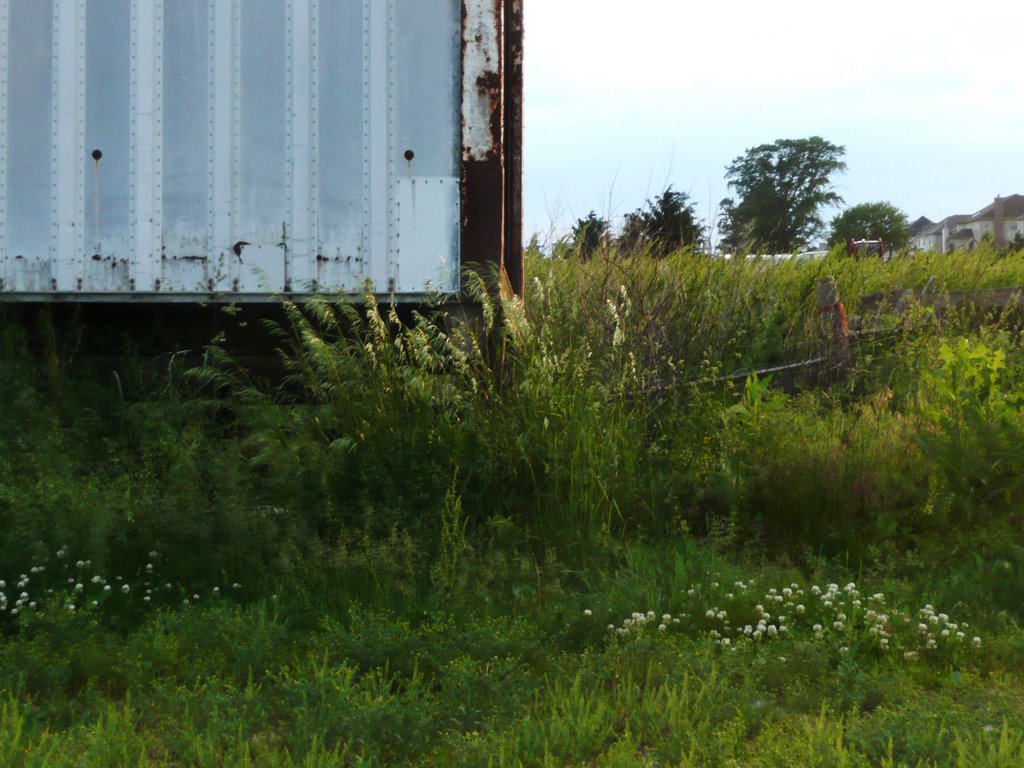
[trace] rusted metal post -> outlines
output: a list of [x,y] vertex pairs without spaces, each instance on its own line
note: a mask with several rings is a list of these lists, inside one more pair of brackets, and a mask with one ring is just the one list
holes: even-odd
[[826,355],[830,368],[842,372],[851,370],[853,366],[853,358],[850,342],[848,321],[845,309],[841,301],[834,278],[829,277],[819,281],[816,294],[817,309],[822,334],[829,347]]

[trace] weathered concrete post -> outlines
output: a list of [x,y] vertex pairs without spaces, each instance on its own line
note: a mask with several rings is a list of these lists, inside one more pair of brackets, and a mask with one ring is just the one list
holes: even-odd
[[853,356],[850,344],[848,321],[845,309],[840,299],[834,277],[828,277],[819,281],[816,294],[816,301],[822,335],[828,346],[826,357],[829,368],[845,373],[853,368]]

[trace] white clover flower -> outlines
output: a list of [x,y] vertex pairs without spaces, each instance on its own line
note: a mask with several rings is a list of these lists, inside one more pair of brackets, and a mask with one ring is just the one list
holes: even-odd
[[770,621],[772,617],[771,614],[767,613],[762,614],[762,619],[765,621]]
[[940,636],[945,639],[949,637],[950,636],[950,632],[948,629],[944,629],[940,632]]
[[689,589],[688,589],[686,594],[689,596],[694,596],[696,593],[695,589],[691,588]]
[[958,641],[962,641],[966,637],[964,633],[962,631],[958,631],[955,636]]
[[768,591],[767,595],[773,596],[778,593],[776,588],[770,588]]
[[76,610],[76,606],[72,603],[73,604],[68,604],[66,607],[69,612],[73,612]]
[[828,608],[832,607],[833,605],[833,601],[827,599],[823,601],[823,605]]
[[81,583],[76,583],[74,587],[75,591],[81,591],[84,589],[84,585]]
[[99,604],[97,600],[93,600],[91,604],[93,608],[94,607],[98,607]]
[[612,624],[609,624],[608,626],[607,624],[607,628],[609,631],[613,631],[617,628]]
[[148,603],[149,602],[151,601],[151,597],[148,595],[147,595],[143,597],[143,601]]
[[741,590],[741,591],[745,589],[745,584],[741,581],[737,581],[733,584],[735,588]]
[[154,567],[152,563],[146,563],[148,564],[144,567],[147,573],[152,573],[154,569]]
[[835,621],[833,624],[833,628],[838,631],[842,631],[844,624],[840,621]]
[[788,627],[784,625],[779,625],[778,630],[780,633],[784,633],[788,632]]
[[879,631],[877,627],[873,626],[868,630],[871,636],[877,636]]
[[748,624],[742,629],[743,633],[747,635],[751,635],[753,632],[753,628],[752,626]]
[[98,575],[94,575],[90,580],[91,583],[95,584],[99,584],[103,582],[103,578],[102,577]]
[[972,646],[975,648],[980,648],[981,646],[981,638],[977,636],[976,636],[972,638]]
[[666,624],[662,623],[663,624],[659,624],[658,629],[659,632],[664,632],[668,629],[667,628]]
[[928,627],[925,623],[920,623],[918,626],[918,630],[922,633],[927,633],[928,631]]
[[759,615],[763,613],[764,609],[762,605],[760,604],[759,604],[755,606],[755,613]]
[[6,583],[4,580],[0,580],[0,589],[6,588]]
[[711,619],[715,618],[716,614],[714,610],[712,609],[708,609],[705,614],[706,618]]
[[672,621],[673,624],[678,624],[680,623],[680,619],[678,618],[673,618]]
[[654,612],[649,610],[646,614],[645,618],[649,621],[653,621],[655,619],[656,615]]
[[929,638],[926,645],[927,649],[932,650],[937,649],[937,643],[933,638]]
[[814,624],[812,630],[816,633],[821,633],[823,630],[823,626],[820,624]]
[[775,637],[778,633],[777,627],[773,625],[769,625],[767,628],[767,634],[772,637]]
[[813,585],[811,589],[811,593],[816,596],[820,595],[821,593],[821,589],[817,585]]
[[841,612],[839,612],[836,618],[840,621],[846,621],[847,617],[845,613]]
[[661,619],[663,623],[667,623],[671,622],[672,618],[671,615],[666,613],[662,615]]
[[839,649],[840,654],[844,656],[848,654],[849,650],[849,648],[845,646],[844,646]]
[[759,627],[758,629],[753,632],[752,636],[754,639],[758,639],[762,636],[763,632]]
[[790,588],[788,587],[783,589],[783,595],[786,597],[791,597],[794,591]]
[[[584,609],[583,614],[584,616],[588,617],[592,616],[592,612],[591,609]],[[219,589],[218,588],[214,588],[214,593],[219,593]]]
[[806,610],[804,605],[799,603],[796,607],[796,612],[799,614],[804,614]]
[[121,588],[121,589],[123,593],[127,593],[131,590],[128,584],[124,584]]
[[916,661],[918,657],[918,653],[914,651],[906,651],[904,654],[905,661],[911,662]]
[[149,552],[148,556],[150,559],[154,559],[158,557],[158,552],[154,550]]
[[846,585],[845,590],[845,591],[849,593],[855,591],[856,589],[856,584],[852,582],[851,582]]
[[712,638],[716,638],[716,639],[720,637],[720,633],[715,630],[711,630],[709,634]]
[[889,640],[885,638],[882,638],[879,642],[880,647],[884,650],[887,650],[889,646]]
[[711,582],[710,587],[713,589],[717,589],[719,586],[719,584],[716,580],[715,582]]
[[731,642],[729,638],[724,638],[720,641],[722,646],[727,647],[731,646]]
[[32,574],[36,574],[40,571],[39,570],[37,566],[34,566],[30,568],[30,573]]
[[111,585],[107,584],[103,586],[103,591],[107,592],[111,591]]
[[861,607],[862,603],[860,599],[856,599],[852,601],[852,605],[855,607]]
[[720,620],[724,620],[727,616],[726,611],[722,610],[723,611],[719,611],[716,615],[716,618]]
[[81,569],[85,567],[85,561],[79,559],[76,563],[76,567]]
[[37,607],[37,603],[34,601],[32,601],[28,603],[28,607],[31,609],[35,610]]
[[786,617],[784,615],[780,615],[776,617],[776,621],[781,624],[785,622],[786,621]]
[[727,593],[725,596],[727,600],[733,600],[734,598],[734,594],[730,592],[731,593]]

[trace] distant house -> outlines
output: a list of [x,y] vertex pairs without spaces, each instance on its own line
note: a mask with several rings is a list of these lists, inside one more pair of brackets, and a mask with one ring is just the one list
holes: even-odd
[[914,250],[946,252],[954,250],[970,250],[987,236],[991,236],[998,247],[1005,248],[1019,238],[1024,239],[1024,195],[1015,194],[1007,197],[997,196],[992,203],[973,214],[949,216],[937,223],[933,223],[925,217],[920,218],[912,224],[911,242]]
[[[953,246],[953,236],[959,225],[970,219],[971,215],[952,215],[938,222],[934,223],[923,217],[917,220],[912,227],[912,243],[915,250],[922,251],[932,251],[945,252]],[[922,227],[917,230],[919,223]]]
[[1004,198],[997,196],[993,203],[980,210],[964,222],[959,225],[959,229],[970,230],[974,243],[980,242],[987,236],[992,236],[998,247],[1005,248],[1019,236],[1024,237],[1024,195],[1015,194]]

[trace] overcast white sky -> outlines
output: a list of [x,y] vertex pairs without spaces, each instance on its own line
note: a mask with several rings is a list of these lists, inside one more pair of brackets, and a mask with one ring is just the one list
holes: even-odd
[[594,210],[615,220],[670,184],[690,194],[705,218],[729,192],[723,179],[724,167],[748,148],[780,139],[819,135],[846,148],[847,173],[834,179],[847,205],[880,200],[892,201],[913,219],[924,214],[933,220],[982,208],[998,194],[1024,193],[1024,1],[996,0],[978,5],[869,0],[854,4],[804,0],[705,2],[678,0],[534,0],[526,3],[525,231],[546,236]]

